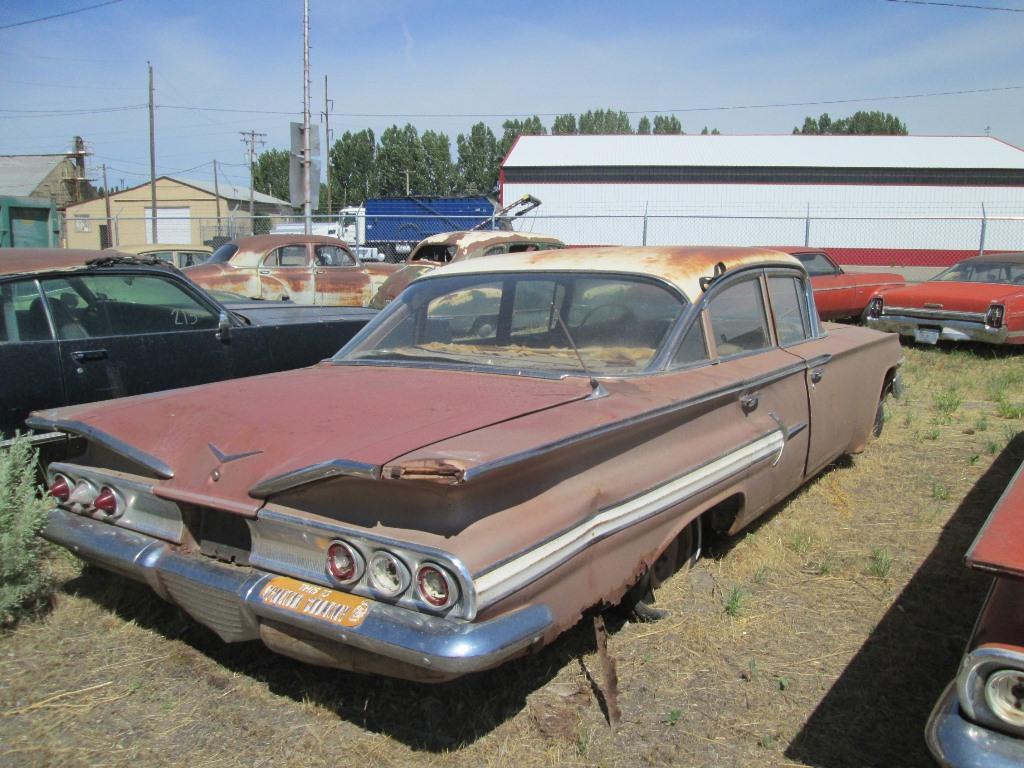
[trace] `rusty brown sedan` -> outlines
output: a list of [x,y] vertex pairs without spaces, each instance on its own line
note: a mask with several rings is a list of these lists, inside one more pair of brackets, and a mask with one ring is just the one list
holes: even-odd
[[47,469],[54,504],[44,536],[90,561],[148,584],[229,642],[259,639],[278,652],[318,664],[434,682],[489,668],[550,643],[592,607],[649,601],[649,591],[676,569],[698,558],[704,529],[732,535],[843,454],[860,452],[881,425],[881,404],[898,373],[898,338],[863,328],[820,323],[806,271],[794,257],[767,249],[597,248],[523,253],[463,261],[416,280],[331,360],[304,370],[36,414],[31,425],[80,435],[87,447],[81,456]]
[[310,235],[261,235],[239,238],[220,246],[205,264],[184,270],[192,280],[207,289],[229,291],[252,299],[289,300],[296,304],[338,306],[366,306],[388,276],[400,267],[390,264],[363,264],[349,249],[343,241],[333,237]]

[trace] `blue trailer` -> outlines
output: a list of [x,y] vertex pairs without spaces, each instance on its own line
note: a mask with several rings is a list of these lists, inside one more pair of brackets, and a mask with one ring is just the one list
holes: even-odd
[[400,259],[410,252],[413,246],[425,237],[444,232],[491,228],[495,210],[495,201],[483,196],[447,197],[428,197],[410,196],[391,198],[372,198],[365,201],[365,245],[379,250],[389,262]]

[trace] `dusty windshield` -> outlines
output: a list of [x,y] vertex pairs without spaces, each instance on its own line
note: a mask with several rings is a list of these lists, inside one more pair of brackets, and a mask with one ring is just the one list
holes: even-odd
[[606,375],[638,373],[648,367],[685,305],[681,297],[660,285],[638,278],[614,274],[492,274],[427,278],[411,285],[386,310],[335,357],[336,362],[405,361],[546,372],[581,372],[581,367],[573,343],[591,373]]
[[964,261],[950,268],[931,279],[938,281],[944,281],[1011,284],[1024,285],[1024,264],[993,261]]

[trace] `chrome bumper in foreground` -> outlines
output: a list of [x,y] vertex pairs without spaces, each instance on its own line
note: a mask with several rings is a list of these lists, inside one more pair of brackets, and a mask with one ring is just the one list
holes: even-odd
[[[523,653],[542,638],[554,620],[548,607],[536,604],[488,621],[469,623],[436,617],[370,600],[356,627],[341,623],[329,611],[300,613],[281,606],[280,589],[276,595],[267,586],[282,577],[247,567],[224,564],[200,555],[185,554],[164,541],[59,509],[53,509],[43,535],[47,540],[65,547],[83,559],[145,583],[166,600],[177,605],[228,642],[261,639],[277,651],[309,661],[309,654],[291,650],[306,637],[313,637],[312,645],[355,649],[357,662],[335,665],[362,671],[376,671],[383,659],[401,663],[415,674],[392,672],[398,676],[428,679],[446,679],[496,666],[507,659]],[[280,638],[280,628],[298,631],[292,642],[271,642],[270,638]],[[302,585],[314,591],[332,592],[316,585]],[[358,659],[375,658],[375,664],[359,664]]]
[[865,319],[867,326],[876,330],[914,337],[916,330],[920,327],[939,329],[939,339],[945,341],[972,341],[999,344],[1006,343],[1009,336],[1008,329],[1004,326],[1000,328],[991,328],[983,322],[941,318],[930,319],[901,315],[883,315],[879,317],[869,317]]
[[926,743],[939,764],[948,768],[974,767],[995,768],[1018,768],[1024,764],[1024,740],[1000,733],[977,725],[965,719],[961,714],[956,686],[954,681],[946,688],[932,712],[925,730]]

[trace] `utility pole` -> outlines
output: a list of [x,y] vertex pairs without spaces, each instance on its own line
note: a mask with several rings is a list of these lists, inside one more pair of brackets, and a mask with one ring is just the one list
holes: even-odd
[[217,224],[218,228],[218,235],[220,233],[221,206],[219,192],[219,182],[218,175],[217,160],[213,159],[213,170],[215,191],[216,209],[216,215],[218,220]]
[[406,180],[405,189],[406,197],[410,196],[410,173],[407,168],[405,171],[405,182]]
[[107,248],[114,244],[112,239],[113,233],[109,194],[109,187],[107,177],[107,169],[106,164],[102,164],[102,169],[104,192],[106,218],[108,238]]
[[248,148],[250,175],[250,218],[253,231],[255,235],[254,206],[254,166],[255,150],[256,144],[265,145],[265,140],[266,134],[258,132],[253,129],[249,131],[241,131],[242,141],[247,144]]
[[156,179],[154,110],[153,69],[151,63],[147,61],[149,86],[149,97],[148,102],[149,124],[150,162],[151,177],[150,181],[151,203],[151,235],[153,244],[158,243],[157,230],[157,199],[155,179]]
[[303,139],[302,172],[304,199],[303,207],[304,219],[304,233],[309,236],[312,232],[311,182],[310,173],[311,158],[309,133],[310,125],[309,26],[309,0],[304,0],[303,25],[304,70],[303,77],[304,108],[303,115]]
[[326,179],[327,197],[327,213],[329,216],[332,212],[331,171],[331,132],[329,126],[329,114],[332,107],[332,103],[328,96],[328,79],[325,73],[324,80],[324,101],[325,105],[323,114],[323,118],[325,127],[325,140],[327,148],[325,154]]

